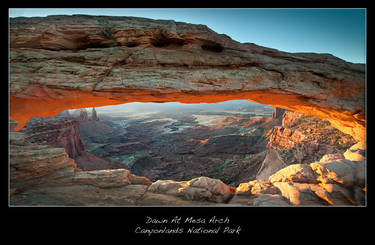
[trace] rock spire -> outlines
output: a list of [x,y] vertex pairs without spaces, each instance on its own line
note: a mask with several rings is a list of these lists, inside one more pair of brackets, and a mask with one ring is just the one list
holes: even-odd
[[99,119],[97,115],[97,113],[95,109],[96,108],[92,108],[92,112],[91,119],[93,121],[99,121]]

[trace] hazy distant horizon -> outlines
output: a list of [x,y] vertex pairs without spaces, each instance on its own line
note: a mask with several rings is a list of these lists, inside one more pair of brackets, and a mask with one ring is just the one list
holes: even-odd
[[[116,114],[124,112],[131,113],[159,112],[169,112],[176,111],[180,112],[192,110],[210,110],[214,111],[219,110],[241,109],[248,106],[252,106],[273,107],[265,105],[256,103],[246,100],[232,100],[228,101],[215,103],[195,103],[189,104],[177,102],[154,103],[152,102],[138,102],[126,103],[118,105],[113,105],[98,107],[94,107],[98,114]],[[92,106],[84,109],[91,113]],[[81,109],[68,110],[74,113],[75,111]]]

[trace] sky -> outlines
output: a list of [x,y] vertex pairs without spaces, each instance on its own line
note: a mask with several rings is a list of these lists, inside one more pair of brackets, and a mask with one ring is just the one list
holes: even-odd
[[[154,112],[171,112],[175,111],[180,112],[185,112],[191,110],[195,111],[200,110],[208,110],[212,111],[219,110],[227,110],[240,109],[244,107],[257,105],[258,106],[273,108],[266,105],[262,105],[252,102],[245,100],[232,100],[230,101],[221,102],[217,103],[213,103],[185,104],[177,102],[153,103],[149,103],[137,102],[129,103],[118,105],[113,105],[100,107],[96,108],[97,112],[101,114],[113,114],[126,112],[133,113],[140,113],[140,114],[151,111]],[[88,112],[91,113],[91,108],[88,108]]]
[[42,17],[50,15],[68,15],[77,14],[144,17],[144,18],[173,20],[195,24],[203,24],[218,33],[229,35],[232,39],[242,43],[247,42],[287,52],[303,52],[328,53],[352,63],[366,63],[366,9],[259,9],[225,8],[134,8],[127,9],[117,8],[89,8],[85,9],[79,8],[9,8],[9,17]]

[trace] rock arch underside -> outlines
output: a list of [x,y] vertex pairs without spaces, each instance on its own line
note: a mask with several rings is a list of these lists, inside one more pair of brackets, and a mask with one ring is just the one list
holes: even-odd
[[194,103],[206,102],[211,103],[235,99],[244,99],[329,120],[332,126],[351,136],[359,142],[365,142],[366,135],[365,94],[365,65],[346,62],[330,54],[302,53],[289,53],[248,43],[240,43],[223,34],[218,34],[205,26],[165,20],[155,20],[142,18],[74,15],[10,19],[10,80],[9,84],[10,118],[18,122],[15,130],[20,130],[32,116],[53,116],[64,110],[120,104],[131,102],[171,102]]

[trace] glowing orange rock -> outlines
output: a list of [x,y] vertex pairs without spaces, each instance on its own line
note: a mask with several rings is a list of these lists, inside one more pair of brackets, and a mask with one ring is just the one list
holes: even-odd
[[10,117],[19,122],[16,130],[22,128],[32,116],[53,116],[64,110],[118,104],[130,102],[153,102],[212,103],[236,99],[244,99],[306,114],[329,120],[333,126],[361,141],[365,140],[365,65],[346,62],[329,54],[299,53],[288,53],[247,43],[240,43],[223,34],[218,34],[203,25],[196,25],[178,22],[129,17],[81,16],[51,16],[43,18],[10,18]]

